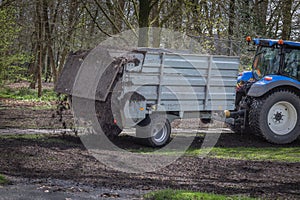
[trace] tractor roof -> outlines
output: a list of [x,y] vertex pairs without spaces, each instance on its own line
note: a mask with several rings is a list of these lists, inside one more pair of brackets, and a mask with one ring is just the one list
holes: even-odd
[[254,38],[253,40],[255,45],[270,46],[272,46],[276,44],[282,44],[282,41],[284,45],[287,45],[293,47],[300,47],[300,42],[295,42],[291,41],[281,40],[265,39],[259,38]]

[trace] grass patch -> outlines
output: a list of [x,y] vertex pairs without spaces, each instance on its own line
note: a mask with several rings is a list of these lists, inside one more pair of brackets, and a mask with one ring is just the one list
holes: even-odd
[[[20,111],[29,110],[33,110],[37,111],[42,110],[53,110],[57,109],[57,105],[53,103],[49,102],[41,102],[44,104],[35,104],[35,102],[34,101],[26,100],[26,101],[30,102],[32,106],[28,106],[28,103],[27,106],[23,104],[18,104],[20,105],[13,107],[15,108],[10,108],[10,110],[17,111],[22,110]],[[9,109],[5,106],[1,107],[0,106],[0,110],[5,110]],[[22,102],[24,102],[23,100]],[[50,126],[49,128],[51,128]]]
[[253,160],[258,161],[263,160],[283,162],[300,162],[300,147],[266,147],[262,148],[252,147],[236,147],[232,148],[220,147],[215,147],[211,149],[199,149],[191,148],[186,151],[176,150],[160,151],[156,151],[152,148],[130,149],[128,150],[132,152],[137,153],[151,154],[151,153],[163,155],[170,155],[170,156],[174,155],[183,154],[186,156],[207,156],[213,158],[235,159],[244,160]]
[[5,98],[13,99],[18,100],[23,100],[39,102],[40,101],[53,101],[57,100],[57,94],[54,90],[50,89],[43,89],[41,97],[38,97],[37,90],[26,88],[25,87],[19,88],[13,88],[5,87],[0,89],[0,97]]
[[[228,148],[224,148],[216,147],[211,150],[208,156],[210,157],[230,159],[251,160],[267,160],[271,161],[290,162],[300,162],[300,147],[266,147],[262,148],[252,147],[244,147]],[[195,156],[200,155],[203,153],[203,149],[189,149],[186,154],[189,155]]]
[[47,137],[46,135],[38,134],[13,134],[11,135],[0,135],[0,138],[5,139],[23,139],[34,140],[38,140],[43,139]]
[[3,185],[9,183],[9,182],[4,176],[0,174],[0,185]]
[[209,193],[195,192],[183,190],[173,190],[167,189],[169,190],[163,190],[149,193],[144,196],[146,200],[194,200],[255,200],[252,198],[241,196],[228,196],[220,195]]

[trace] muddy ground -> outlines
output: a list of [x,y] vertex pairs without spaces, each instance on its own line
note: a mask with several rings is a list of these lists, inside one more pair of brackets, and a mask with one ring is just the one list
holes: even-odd
[[[248,161],[228,159],[202,158],[187,156],[182,157],[163,169],[155,172],[139,174],[120,172],[109,168],[90,155],[79,139],[73,135],[55,135],[49,135],[47,139],[6,138],[0,137],[0,174],[6,175],[15,184],[19,182],[37,183],[42,186],[42,190],[53,193],[71,190],[82,190],[88,192],[93,188],[108,188],[115,191],[126,191],[132,195],[127,198],[139,198],[142,194],[153,190],[169,188],[176,189],[185,189],[206,192],[212,192],[221,194],[236,195],[240,194],[269,199],[300,199],[300,163],[287,163],[264,161]],[[65,111],[61,120],[57,114],[56,110],[42,109],[33,109],[32,107],[2,100],[0,111],[0,125],[1,129],[15,128],[14,131],[30,128],[52,128],[59,129],[71,126],[72,122],[72,116],[70,111]],[[223,147],[265,147],[276,146],[265,142],[258,138],[227,133],[222,134],[216,146]],[[136,149],[144,148],[140,145],[135,143],[131,137],[126,135],[118,139],[118,145],[125,148],[129,146]],[[104,198],[118,198],[120,195],[103,191],[99,197]],[[197,136],[191,146],[196,148],[201,146],[204,136]],[[298,140],[289,146],[300,146],[300,141]],[[176,122],[172,126],[180,128],[180,123]],[[62,186],[65,181],[74,186]],[[182,127],[187,126],[183,122]]]

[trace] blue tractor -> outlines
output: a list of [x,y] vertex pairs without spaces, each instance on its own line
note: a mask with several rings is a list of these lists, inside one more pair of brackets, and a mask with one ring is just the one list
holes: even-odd
[[243,72],[238,78],[236,96],[236,109],[233,111],[225,111],[226,121],[234,132],[250,132],[261,136],[271,143],[280,144],[285,144],[290,143],[297,139],[300,134],[300,42],[296,42],[280,40],[264,39],[252,39],[253,43],[257,46],[256,53],[253,61],[252,70]]

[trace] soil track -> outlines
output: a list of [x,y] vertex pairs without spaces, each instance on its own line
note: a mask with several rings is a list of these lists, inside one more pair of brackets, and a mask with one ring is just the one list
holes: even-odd
[[[47,138],[37,139],[13,138],[0,138],[0,173],[10,176],[27,178],[31,180],[37,179],[45,183],[52,179],[65,180],[87,185],[94,187],[102,187],[114,189],[131,189],[143,191],[147,191],[166,188],[181,189],[187,189],[197,191],[211,192],[223,194],[242,194],[257,197],[271,199],[277,198],[282,199],[300,199],[300,167],[299,163],[286,163],[263,161],[247,161],[228,159],[200,158],[196,157],[186,156],[179,159],[170,165],[160,170],[153,173],[133,174],[116,171],[108,168],[90,155],[77,137],[66,135],[52,135]],[[8,107],[1,107],[0,114],[0,127],[10,128],[15,127],[24,128],[29,125],[35,127],[44,126],[53,126],[57,128],[62,128],[61,123],[72,118],[70,113],[66,113],[64,120],[57,120],[55,114],[55,110],[25,110]],[[218,142],[217,146],[222,147],[237,147],[241,146],[256,147],[265,147],[276,146],[265,142],[258,138],[247,136],[243,136],[227,133],[222,135]],[[119,138],[118,143],[120,147],[142,148],[142,146],[136,144],[130,136],[124,136]],[[204,137],[195,137],[192,146],[196,148],[201,146]],[[298,140],[289,146],[300,146],[300,141]]]

